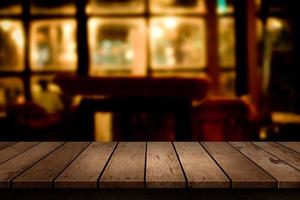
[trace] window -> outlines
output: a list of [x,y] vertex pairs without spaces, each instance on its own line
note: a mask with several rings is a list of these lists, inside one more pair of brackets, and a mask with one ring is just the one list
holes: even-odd
[[219,15],[222,14],[232,14],[234,13],[234,9],[233,0],[217,0],[217,5],[216,10]]
[[[264,23],[262,20],[258,20],[257,25],[259,32],[260,52],[263,56],[261,57],[260,64],[262,67],[262,86],[265,97],[266,95],[270,99],[267,103],[273,112],[294,112],[297,108],[298,97],[297,92],[298,89],[295,83],[297,83],[298,76],[295,64],[297,59],[294,55],[295,48],[294,44],[295,36],[293,32],[294,22],[290,19],[285,17],[281,17],[282,12],[274,7],[273,11]],[[279,13],[275,15],[278,11]]]
[[141,18],[132,18],[128,19],[116,18],[91,18],[88,23],[89,31],[89,37],[90,59],[91,66],[90,71],[90,75],[94,76],[106,74],[121,74],[144,75],[146,74],[146,33],[145,20]]
[[187,69],[202,68],[206,67],[206,50],[205,41],[205,25],[203,20],[198,18],[186,17],[185,18],[181,17],[176,18],[164,17],[152,17],[150,23],[151,64],[152,69],[172,70],[173,69]]
[[235,26],[233,17],[221,17],[219,20],[219,27],[218,31],[219,37],[219,50],[218,48],[219,54],[219,63],[221,68],[234,68],[235,66]]
[[75,36],[76,24],[75,20],[54,20],[47,20],[33,21],[31,24],[31,32],[30,45],[31,43],[30,54],[31,68],[36,71],[47,70],[59,70],[72,71],[76,70],[77,59],[76,48],[77,46]]
[[220,92],[222,96],[235,97],[235,82],[236,74],[235,70],[236,62],[235,51],[236,53],[235,38],[235,20],[233,15],[234,9],[233,0],[218,0],[216,9],[218,17],[218,53],[220,73],[219,78],[220,88]]
[[[30,91],[29,80],[38,75],[52,76],[61,73],[95,76],[169,76],[180,77],[202,77],[217,74],[213,81],[219,80],[222,94],[232,96],[234,93],[236,73],[235,36],[234,0],[215,0],[213,8],[207,4],[212,0],[84,0],[80,1],[70,0],[28,0],[29,5],[19,0],[12,0],[8,1],[0,1],[0,76],[17,76],[24,80],[26,92]],[[213,10],[217,15],[217,21],[212,23],[218,26],[217,45],[218,58],[214,55],[210,55],[210,42],[212,38],[210,31],[210,17]],[[211,67],[210,63],[214,59],[219,60],[218,67]],[[78,52],[86,52],[86,55],[78,55]],[[78,28],[85,28],[87,30],[78,30]],[[211,73],[212,69],[218,73]],[[27,93],[27,97],[34,96]],[[79,4],[84,6],[79,8]],[[12,57],[16,59],[8,59]]]
[[18,20],[3,19],[2,21],[0,18],[0,71],[22,71],[24,68],[24,36],[22,23]]

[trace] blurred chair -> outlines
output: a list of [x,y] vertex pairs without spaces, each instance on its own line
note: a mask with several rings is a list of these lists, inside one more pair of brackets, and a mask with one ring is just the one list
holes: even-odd
[[250,140],[255,139],[258,126],[255,126],[255,120],[251,118],[253,112],[250,105],[241,99],[229,99],[221,98],[219,99],[208,99],[202,104],[195,108],[194,113],[193,140],[214,141],[237,141]]

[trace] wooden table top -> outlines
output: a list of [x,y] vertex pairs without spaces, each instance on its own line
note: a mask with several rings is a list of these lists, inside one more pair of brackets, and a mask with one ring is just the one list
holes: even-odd
[[108,143],[86,142],[0,142],[0,188],[122,188],[244,188],[300,188],[300,142],[189,142],[114,142]]

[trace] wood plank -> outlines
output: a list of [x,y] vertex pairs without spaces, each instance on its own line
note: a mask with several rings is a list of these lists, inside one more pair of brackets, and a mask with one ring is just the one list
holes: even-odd
[[185,188],[186,181],[178,159],[175,151],[171,142],[149,142],[147,146],[146,177],[146,188]]
[[254,142],[254,144],[265,150],[271,154],[284,161],[290,165],[294,167],[299,170],[300,170],[300,154],[285,147],[279,144],[272,142]]
[[16,143],[17,142],[0,142],[0,150],[2,150]]
[[19,142],[0,151],[0,164],[14,157],[19,154],[24,152],[25,151],[38,144],[40,143],[38,142]]
[[243,155],[228,144],[224,142],[204,142],[201,143],[204,147],[230,178],[232,182],[232,188],[272,188],[276,187],[276,181],[260,168],[243,156]]
[[250,159],[266,171],[277,180],[277,184],[278,188],[299,188],[300,186],[300,172],[298,171],[281,160],[270,154],[266,152],[257,146],[250,142],[231,142],[230,144],[233,146]]
[[98,183],[97,182],[100,175],[103,170],[115,147],[117,143],[116,142],[106,143],[102,143],[94,142],[88,146],[63,172],[63,173],[58,176],[55,181],[55,187],[60,188],[97,188]]
[[280,144],[299,153],[300,153],[300,142],[277,142]]
[[144,188],[144,180],[145,160],[146,142],[122,142],[118,144],[118,145],[102,176],[99,181],[99,187],[104,188]]
[[175,142],[174,145],[179,157],[179,159],[182,165],[186,175],[188,183],[188,187],[193,188],[226,188],[230,187],[230,181],[218,166],[198,142]]
[[58,147],[64,143],[62,142],[42,142],[25,152],[9,160],[1,165],[0,166],[0,188],[8,188],[10,185],[10,181],[17,176],[37,162]]
[[78,154],[82,152],[85,147],[90,143],[88,142],[67,142],[62,146],[43,159],[25,172],[12,181],[12,187],[17,188],[52,188],[52,183],[55,178],[60,173],[66,168]]

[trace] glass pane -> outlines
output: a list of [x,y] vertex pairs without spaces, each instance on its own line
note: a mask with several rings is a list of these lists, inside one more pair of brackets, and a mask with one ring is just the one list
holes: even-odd
[[297,63],[299,59],[295,53],[295,41],[296,41],[294,28],[295,24],[290,19],[286,18],[285,19],[274,17],[269,17],[265,25],[266,30],[264,33],[263,38],[262,67],[262,84],[264,95],[268,97],[268,102],[269,106],[272,111],[291,112],[296,112],[298,108],[299,95],[298,94],[299,89],[298,85],[299,76]]
[[291,25],[289,21],[283,19],[272,17],[271,17],[267,19],[267,27],[268,33],[272,47],[273,51],[283,51],[281,52],[287,51],[291,51],[293,48],[293,36],[292,38],[293,33]]
[[74,5],[74,0],[30,0],[32,1],[31,8],[31,13],[34,14],[75,14],[76,10],[75,3]]
[[143,13],[145,10],[145,5],[144,0],[89,0],[86,8],[86,12],[89,14],[134,14]]
[[18,78],[0,78],[0,109],[4,107],[9,104],[15,104],[24,103],[25,99],[24,94],[24,89],[22,80]]
[[151,54],[151,65],[153,69],[165,69],[163,70],[181,69],[204,68],[206,64],[206,55],[205,24],[203,19],[199,18],[178,18],[158,17],[156,18],[152,18],[150,24],[150,32]]
[[217,0],[217,13],[220,14],[230,14],[234,12],[234,9],[233,0]]
[[0,20],[0,71],[22,71],[24,68],[24,36],[23,27],[21,22],[16,20]]
[[76,70],[77,60],[77,56],[76,51],[77,47],[76,40],[76,24],[75,20],[39,20],[41,21],[36,21],[31,24],[31,35],[30,42],[31,46],[30,53],[31,68],[34,70],[63,70],[70,71]]
[[[263,62],[263,58],[265,63],[270,63],[272,58],[272,52],[289,52],[293,50],[293,34],[292,27],[289,21],[282,19],[274,17],[269,17],[267,20],[266,24],[264,25],[261,19],[257,19],[256,21],[257,37],[258,41],[259,59],[259,63],[261,66]],[[265,50],[265,52],[262,51]],[[262,57],[265,56],[265,58]]]
[[144,19],[127,19],[107,18],[103,19],[93,18],[88,21],[89,31],[89,39],[90,61],[91,65],[90,72],[91,75],[101,75],[109,73],[120,74],[144,75],[146,72],[146,37],[145,33],[146,29]]
[[224,67],[228,68],[228,67],[232,68],[235,67],[235,27],[234,18],[232,17],[221,17],[223,18],[219,18],[219,22],[218,26],[219,26],[218,30],[219,38],[219,50],[218,48],[219,53],[219,57],[220,67]]
[[235,97],[235,79],[236,77],[235,72],[222,72],[220,75],[220,91],[222,96],[233,97]]
[[54,84],[53,81],[54,76],[49,75],[47,76],[35,76],[31,78],[31,90],[33,101],[38,105],[45,109],[46,112],[50,114],[54,114],[54,113],[62,111],[64,109],[64,105],[63,101],[61,97],[61,91],[58,85]]
[[0,0],[0,15],[14,15],[21,14],[22,12],[21,0]]
[[160,14],[158,13],[164,14],[168,13],[169,14],[181,14],[185,13],[198,14],[202,14],[206,12],[206,9],[205,0],[149,0],[150,2],[150,7],[151,13]]

